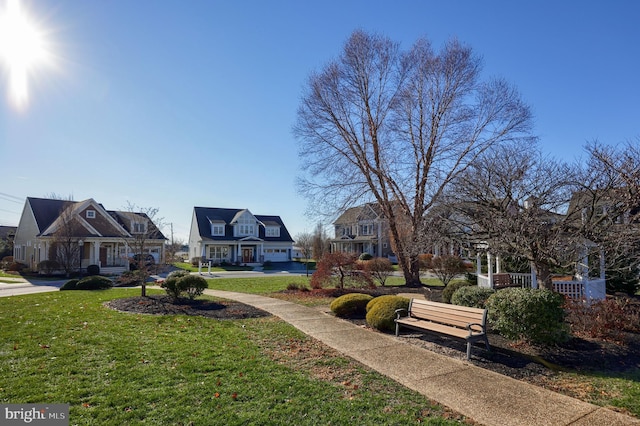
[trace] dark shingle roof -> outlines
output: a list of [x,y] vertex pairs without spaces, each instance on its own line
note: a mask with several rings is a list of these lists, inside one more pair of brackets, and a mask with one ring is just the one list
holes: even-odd
[[[233,232],[231,223],[238,213],[247,209],[212,208],[202,207],[194,207],[194,213],[196,217],[197,224],[200,237],[213,240],[238,240],[244,237],[233,237]],[[253,215],[257,220],[270,226],[280,226],[280,237],[265,237],[264,227],[259,226],[259,238],[269,241],[294,242],[292,238],[285,226],[282,220],[279,216],[265,215]],[[212,236],[210,223],[225,223],[225,236]]]
[[42,232],[48,228],[60,215],[63,210],[70,205],[77,203],[72,201],[53,199],[45,199],[28,197],[27,199],[33,212],[39,232]]

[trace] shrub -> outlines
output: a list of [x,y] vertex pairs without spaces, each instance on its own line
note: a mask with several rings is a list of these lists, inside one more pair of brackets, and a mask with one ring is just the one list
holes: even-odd
[[566,306],[567,312],[567,320],[573,334],[581,337],[594,338],[620,342],[625,342],[625,332],[636,333],[640,332],[640,307],[630,302],[630,298],[622,297],[620,298],[609,298],[590,304],[579,301],[569,300]]
[[344,318],[357,317],[365,316],[367,304],[373,299],[373,296],[367,294],[357,293],[349,293],[351,294],[346,294],[335,299],[330,305],[330,309],[336,316]]
[[409,303],[409,299],[399,296],[382,296],[375,299],[382,299],[373,304],[366,315],[366,322],[372,327],[382,331],[391,331],[395,330],[395,324],[394,320],[396,316],[395,311],[398,309],[408,309]]
[[495,293],[495,290],[488,288],[484,288],[476,286],[463,286],[456,290],[451,297],[451,303],[456,305],[470,307],[480,308],[484,309],[487,300],[491,295]]
[[113,286],[113,282],[109,278],[100,276],[88,276],[78,281],[75,287],[76,290],[102,290],[111,288]]
[[458,256],[448,255],[441,255],[431,259],[431,270],[446,287],[455,277],[468,271],[469,265],[462,259]]
[[14,261],[7,266],[6,270],[9,271],[13,271],[20,272],[27,268],[27,265],[23,264],[24,263],[16,262]]
[[507,288],[499,291],[494,294],[487,300],[486,305],[488,312],[488,319],[493,329],[506,338],[513,340],[525,340],[535,343],[553,344],[565,341],[568,337],[568,328],[564,322],[565,314],[563,307],[565,298],[560,294],[544,289]]
[[198,267],[200,262],[203,260],[201,257],[193,257],[190,262],[191,262],[192,266]]
[[208,286],[207,281],[203,277],[196,275],[189,275],[179,279],[178,282],[180,288],[182,292],[186,294],[189,299],[193,299],[203,294],[203,292]]
[[87,270],[87,275],[92,276],[99,275],[100,273],[100,269],[99,265],[95,264],[91,264],[93,265],[88,265]]
[[54,271],[59,270],[61,269],[60,265],[57,261],[53,260],[43,260],[45,261],[41,261],[38,265],[38,270],[43,272],[43,273],[48,275],[53,273]]
[[470,282],[464,281],[455,281],[449,283],[442,292],[442,301],[445,303],[451,303],[451,298],[454,293],[461,287],[471,286]]
[[4,256],[0,262],[0,269],[7,269],[10,264],[14,262],[14,257],[12,256]]
[[381,301],[384,301],[389,298],[394,298],[398,296],[392,295],[384,295],[376,297],[368,302],[366,306],[366,312],[369,312],[373,307],[373,306]]
[[60,291],[69,290],[75,290],[76,288],[76,286],[79,281],[79,279],[71,279],[61,286]]
[[307,285],[296,283],[289,283],[286,289],[289,291],[301,291],[306,292],[304,291],[309,291],[309,288],[305,286]]
[[344,289],[347,285],[353,287],[373,287],[373,282],[369,274],[365,271],[359,270],[359,266],[356,261],[356,256],[350,253],[337,252],[324,254],[317,265],[317,269],[312,276],[310,283],[312,288],[316,289],[320,289],[330,284],[335,284],[336,288]]
[[191,299],[201,295],[208,286],[205,279],[197,275],[191,275],[189,272],[180,270],[170,273],[167,277],[167,279],[160,285],[172,299],[177,300],[184,294]]
[[359,256],[359,260],[363,261],[367,261],[373,259],[373,256],[371,254],[367,253],[363,253]]

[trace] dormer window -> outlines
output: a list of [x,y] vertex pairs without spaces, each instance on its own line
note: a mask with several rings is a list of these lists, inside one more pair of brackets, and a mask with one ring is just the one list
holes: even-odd
[[268,237],[280,237],[280,227],[272,226],[268,226],[266,227],[265,228],[265,236]]
[[223,224],[213,224],[212,222],[211,227],[212,233],[211,231],[212,236],[224,236],[225,234],[225,225]]
[[90,219],[94,219],[96,216],[96,211],[94,210],[87,210],[86,213],[86,218]]
[[144,223],[138,222],[134,222],[132,227],[133,231],[133,233],[141,234],[146,232],[146,224]]

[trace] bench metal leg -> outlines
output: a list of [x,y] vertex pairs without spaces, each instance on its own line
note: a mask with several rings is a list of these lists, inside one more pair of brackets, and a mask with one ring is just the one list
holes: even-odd
[[395,336],[398,337],[399,335],[399,324],[396,322]]
[[471,347],[472,343],[471,341],[467,341],[467,360],[470,360],[471,354]]

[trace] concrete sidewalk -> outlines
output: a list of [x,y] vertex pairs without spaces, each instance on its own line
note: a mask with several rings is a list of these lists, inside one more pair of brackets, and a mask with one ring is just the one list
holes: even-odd
[[640,425],[640,420],[501,375],[475,366],[469,363],[437,354],[406,342],[402,338],[373,332],[315,309],[282,300],[249,294],[212,290],[205,290],[205,294],[236,301],[259,308],[281,318],[306,334],[413,390],[466,416],[484,425],[506,426],[511,425],[566,425],[589,426]]

